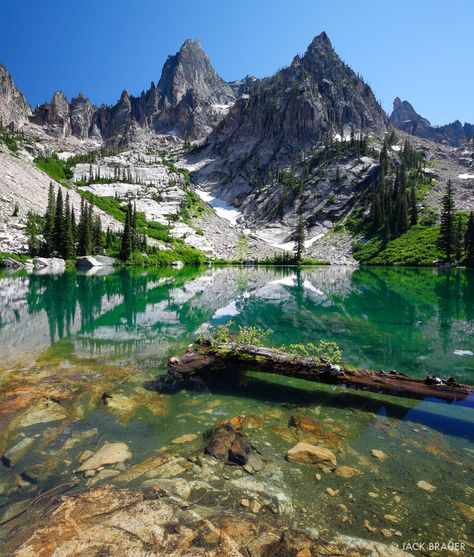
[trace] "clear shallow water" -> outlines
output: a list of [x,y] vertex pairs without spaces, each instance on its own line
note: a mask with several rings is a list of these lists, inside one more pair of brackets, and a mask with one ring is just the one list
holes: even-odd
[[[262,421],[254,433],[256,445],[282,473],[275,482],[293,501],[296,525],[381,539],[384,526],[408,536],[426,537],[434,529],[444,536],[473,539],[464,505],[473,506],[474,414],[471,401],[451,405],[381,396],[253,373],[237,383],[216,382],[203,391],[155,392],[152,379],[166,372],[166,361],[171,355],[182,352],[198,330],[231,320],[237,325],[252,325],[273,329],[268,343],[275,345],[332,339],[342,347],[345,362],[369,368],[395,369],[420,376],[435,374],[474,384],[474,273],[462,271],[441,272],[429,269],[319,267],[296,273],[295,269],[235,268],[200,270],[117,271],[110,274],[0,275],[0,397],[8,402],[24,384],[62,385],[74,392],[65,420],[21,424],[6,412],[0,422],[3,447],[9,447],[24,436],[41,435],[15,471],[0,468],[0,502],[5,505],[47,488],[70,476],[84,447],[93,450],[105,440],[121,440],[130,444],[136,464],[182,434],[201,433],[222,418],[238,414],[257,416]],[[288,421],[295,412],[315,418],[331,438],[339,463],[355,467],[362,473],[349,481],[332,476],[316,482],[314,469],[291,465],[283,459],[287,449],[295,443],[288,431]],[[12,488],[13,471],[39,475],[38,483]],[[99,395],[108,388],[115,394],[108,408],[101,405]],[[369,454],[374,447],[390,456],[384,463],[375,462]],[[430,495],[415,486],[422,479],[438,488]],[[387,524],[384,514],[397,515],[397,524]],[[340,492],[333,499],[324,492],[328,486]],[[362,525],[368,519],[375,533]],[[426,512],[420,517],[420,504]]]

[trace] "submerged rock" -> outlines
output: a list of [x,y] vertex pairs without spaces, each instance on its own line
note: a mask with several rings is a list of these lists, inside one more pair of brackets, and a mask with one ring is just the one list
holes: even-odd
[[429,493],[430,493],[434,492],[437,488],[434,486],[423,480],[421,480],[417,482],[417,487]]
[[82,463],[80,467],[75,472],[85,472],[89,470],[96,470],[102,466],[114,464],[126,461],[132,457],[132,454],[125,443],[118,442],[116,443],[107,443],[91,457]]
[[325,471],[335,470],[337,464],[336,457],[332,451],[323,447],[316,446],[303,442],[299,442],[295,446],[288,450],[286,457],[288,461],[301,464],[316,465]]
[[244,436],[240,429],[241,421],[236,417],[220,423],[215,427],[205,432],[204,437],[206,444],[205,449],[205,453],[227,463],[237,464],[242,466],[247,464],[249,454],[252,448],[250,443]]
[[189,482],[182,478],[163,478],[161,479],[151,479],[143,483],[143,487],[151,487],[155,489],[163,491],[171,496],[175,496],[184,501],[188,500],[192,492],[192,488]]
[[375,458],[382,461],[388,458],[388,456],[383,451],[376,449],[372,449],[371,451],[371,455]]
[[[185,557],[228,556],[251,555],[255,556],[288,555],[305,557],[322,554],[352,557],[371,554],[383,556],[407,555],[401,552],[388,553],[388,547],[379,543],[369,542],[355,538],[321,541],[317,535],[311,536],[293,529],[285,517],[261,513],[257,522],[254,516],[241,513],[216,513],[203,506],[193,506],[188,510],[184,508],[177,512],[176,504],[161,496],[160,490],[119,489],[108,485],[89,489],[81,493],[62,496],[52,511],[45,514],[40,521],[23,520],[2,548],[3,554],[24,557],[35,555],[47,556],[58,555],[106,555],[114,557],[147,555],[151,557],[170,555]],[[256,500],[253,506],[255,511],[259,510]],[[29,502],[23,500],[21,509]],[[249,507],[253,503],[247,498]]]
[[47,400],[35,406],[32,410],[25,413],[19,424],[19,427],[29,427],[29,426],[41,423],[46,423],[63,420],[67,417],[67,415],[63,407],[59,404],[53,401]]
[[183,444],[194,441],[198,439],[198,435],[194,434],[185,434],[171,441],[172,444]]
[[338,466],[336,470],[336,475],[341,478],[348,479],[358,475],[359,471],[355,468],[348,466]]
[[35,440],[35,439],[30,437],[26,437],[5,452],[1,459],[4,464],[9,467],[13,467],[26,456]]
[[313,418],[299,415],[300,414],[296,414],[290,417],[289,426],[312,432],[321,430],[320,426]]

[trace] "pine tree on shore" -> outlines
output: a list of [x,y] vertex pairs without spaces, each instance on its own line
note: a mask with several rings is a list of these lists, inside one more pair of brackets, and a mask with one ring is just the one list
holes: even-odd
[[304,246],[305,238],[305,231],[304,218],[302,212],[300,212],[297,224],[296,231],[296,262],[299,263],[301,262],[303,258],[305,245]]
[[64,206],[62,192],[61,188],[58,188],[56,200],[55,218],[54,231],[54,251],[58,256],[62,256],[64,249]]
[[447,262],[450,262],[452,258],[454,249],[454,209],[455,211],[453,195],[453,189],[451,180],[448,180],[446,187],[445,193],[442,199],[440,234],[438,242],[438,246],[445,254]]
[[460,213],[455,216],[454,223],[454,249],[455,261],[459,263],[462,259],[463,237],[463,223],[462,216]]
[[470,211],[467,227],[465,234],[464,242],[465,256],[466,265],[469,267],[474,267],[474,211]]
[[63,237],[64,237],[62,258],[67,259],[71,259],[75,257],[75,244],[73,228],[72,223],[72,210],[70,204],[69,192],[66,196],[64,214],[64,232]]
[[45,243],[45,255],[49,257],[53,255],[54,247],[54,235],[55,215],[56,205],[54,188],[52,182],[50,182],[49,187],[47,208],[44,217],[44,224],[43,235]]
[[90,207],[82,198],[81,205],[81,210],[79,223],[78,228],[78,254],[82,256],[88,255],[92,253],[92,229],[90,219],[91,212]]
[[130,257],[132,253],[132,207],[130,202],[128,203],[124,227],[122,235],[120,254],[120,259],[123,261],[127,261]]
[[93,219],[93,253],[99,255],[103,253],[102,233],[102,229],[101,220],[99,215],[95,215]]

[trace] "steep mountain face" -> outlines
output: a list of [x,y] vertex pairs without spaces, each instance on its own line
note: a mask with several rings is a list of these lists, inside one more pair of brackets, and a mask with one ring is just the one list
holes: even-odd
[[419,115],[408,101],[403,101],[398,97],[396,97],[393,104],[393,110],[390,116],[390,123],[395,127],[411,135],[434,141],[445,143],[455,147],[459,146],[474,135],[474,125],[467,123],[463,124],[458,120],[449,124],[441,126],[432,126],[428,120]]
[[31,113],[31,109],[22,93],[18,89],[15,85],[9,73],[4,66],[0,64],[0,121],[3,126],[13,124],[16,128],[21,126],[27,121]]
[[198,139],[208,134],[227,113],[237,97],[233,87],[222,80],[215,71],[198,41],[187,40],[177,54],[169,57],[163,68],[161,77],[157,86],[152,82],[150,88],[138,97],[134,97],[124,90],[117,104],[113,106],[104,105],[98,108],[81,94],[69,103],[61,92],[55,93],[50,103],[46,103],[37,107],[31,119],[32,122],[44,127],[51,136],[62,138],[72,135],[80,139],[90,138],[101,139],[106,142],[119,143],[126,141],[135,127],[159,133],[169,133],[183,138]]
[[[313,40],[303,57],[296,56],[291,65],[270,78],[256,82],[236,103],[227,117],[209,137],[209,147],[205,155],[213,160],[197,173],[197,180],[219,196],[242,208],[243,212],[262,222],[278,218],[275,211],[283,218],[290,213],[295,214],[295,195],[289,193],[275,177],[282,168],[295,168],[328,138],[349,136],[352,131],[358,134],[384,134],[389,120],[371,90],[336,54],[325,32]],[[306,179],[307,193],[315,192],[314,201],[325,187],[315,187],[316,178],[309,175]],[[264,200],[257,205],[256,194],[265,186],[271,185],[274,180],[273,187],[267,192],[266,199],[272,198],[270,205]]]
[[247,91],[251,86],[256,84],[260,80],[253,76],[247,75],[246,77],[240,80],[236,80],[228,83],[228,84],[232,89],[236,97],[241,96],[241,94],[247,93]]
[[32,123],[45,127],[51,135],[62,138],[63,138],[71,134],[70,111],[69,103],[61,91],[56,91],[53,96],[50,103],[46,103],[38,106],[35,110],[31,118]]
[[231,87],[220,78],[212,66],[209,59],[201,47],[198,41],[187,40],[176,55],[168,57],[164,65],[157,88],[164,102],[172,106],[176,106],[190,90],[193,90],[196,94],[212,103],[221,104],[226,104],[235,100],[235,95]]
[[289,67],[280,71],[273,77],[259,81],[237,102],[223,123],[214,131],[209,140],[213,147],[213,153],[232,161],[244,156],[263,170],[274,162],[281,163],[303,149],[316,145],[329,134],[347,135],[352,128],[358,131],[381,133],[385,131],[388,123],[386,115],[376,100],[371,89],[341,60],[334,50],[326,34],[323,33],[314,39],[303,57],[297,56]]

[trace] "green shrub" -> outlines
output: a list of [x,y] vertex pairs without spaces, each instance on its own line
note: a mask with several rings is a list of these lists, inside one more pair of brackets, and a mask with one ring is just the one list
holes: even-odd
[[257,327],[245,327],[239,326],[239,331],[237,336],[235,342],[239,344],[259,346],[263,345],[266,338],[271,334],[272,330],[270,329],[261,329]]
[[328,361],[334,364],[342,362],[342,351],[336,342],[332,341],[321,340],[317,345],[312,343],[300,344],[293,344],[286,347],[282,347],[281,350],[296,356],[301,356],[315,358],[322,360]]
[[227,323],[218,325],[214,330],[211,342],[211,347],[216,347],[220,343],[224,343],[228,341],[230,336],[230,328],[234,322],[228,321]]
[[378,239],[373,239],[362,245],[358,245],[355,249],[354,256],[359,262],[374,265],[393,265],[416,266],[427,266],[432,265],[433,261],[442,258],[442,254],[437,245],[439,234],[439,226],[435,226],[426,228],[421,225],[418,225],[411,228],[405,233],[388,243],[385,249],[382,249],[381,241]]

